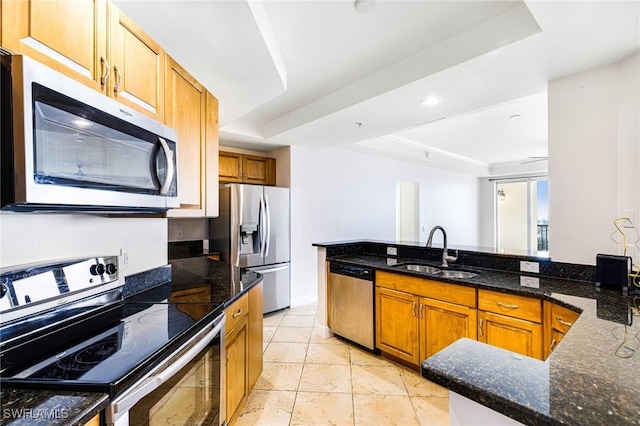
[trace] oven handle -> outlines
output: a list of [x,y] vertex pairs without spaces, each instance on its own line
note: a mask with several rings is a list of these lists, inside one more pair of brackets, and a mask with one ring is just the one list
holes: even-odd
[[211,331],[207,332],[205,336],[201,337],[202,333],[197,334],[170,355],[167,359],[171,359],[197,341],[188,351],[177,360],[166,367],[166,362],[158,366],[151,371],[148,376],[142,379],[132,386],[131,390],[127,391],[121,396],[115,399],[109,406],[107,410],[107,424],[116,420],[117,414],[125,412],[143,398],[152,392],[165,382],[186,365],[213,340],[216,335],[220,333],[225,325],[225,314],[223,313],[213,322],[220,320]]

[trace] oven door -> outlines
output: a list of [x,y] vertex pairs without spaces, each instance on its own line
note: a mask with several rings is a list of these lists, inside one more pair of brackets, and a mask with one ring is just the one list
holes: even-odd
[[130,425],[159,425],[174,424],[205,425],[225,425],[224,398],[225,370],[222,360],[224,341],[225,314],[223,313],[174,352],[162,363],[135,384],[113,399],[105,411],[107,425],[125,426]]

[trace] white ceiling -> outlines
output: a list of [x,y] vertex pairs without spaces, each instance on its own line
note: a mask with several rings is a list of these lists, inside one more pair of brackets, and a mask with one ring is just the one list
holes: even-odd
[[[115,0],[117,4],[220,100],[221,145],[266,151],[283,145],[336,146],[481,176],[520,172],[545,172],[546,161],[523,164],[529,157],[547,156],[546,82],[616,62],[640,49],[640,1],[419,1],[380,0],[376,9],[366,14],[358,13],[350,0],[249,1],[245,0]],[[431,94],[442,98],[441,104],[432,107],[421,106],[420,101]],[[517,114],[523,116],[516,120],[508,118]]]

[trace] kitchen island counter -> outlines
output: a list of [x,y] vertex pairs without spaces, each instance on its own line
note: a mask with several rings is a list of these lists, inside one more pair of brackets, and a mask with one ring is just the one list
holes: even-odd
[[[626,295],[620,290],[598,289],[594,281],[562,278],[555,276],[537,275],[539,286],[534,288],[521,285],[521,276],[531,277],[536,275],[464,265],[455,262],[451,267],[474,270],[480,274],[470,279],[444,279],[431,274],[403,270],[399,265],[407,262],[431,263],[422,259],[374,254],[364,252],[344,253],[349,244],[337,246],[338,250],[332,252],[330,244],[321,244],[327,249],[327,260],[372,267],[379,270],[497,291],[524,295],[554,302],[581,313],[564,338],[544,362],[466,338],[461,339],[420,363],[423,377],[450,389],[450,391],[471,401],[472,405],[467,405],[465,415],[475,416],[472,407],[475,402],[483,409],[487,408],[525,424],[572,424],[579,425],[640,424],[640,400],[637,395],[640,384],[640,296]],[[585,265],[553,264],[549,260],[546,268],[561,270]],[[589,265],[577,272],[577,277],[590,276]],[[508,261],[507,257],[501,256],[498,261]]]

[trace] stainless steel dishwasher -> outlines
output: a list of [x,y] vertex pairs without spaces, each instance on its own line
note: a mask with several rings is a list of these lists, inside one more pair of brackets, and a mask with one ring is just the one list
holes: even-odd
[[368,349],[375,350],[375,330],[374,269],[335,262],[330,262],[329,286],[329,306],[328,325],[333,333],[356,343]]

